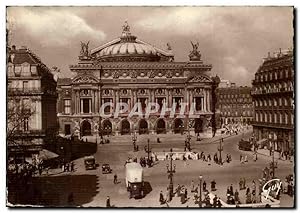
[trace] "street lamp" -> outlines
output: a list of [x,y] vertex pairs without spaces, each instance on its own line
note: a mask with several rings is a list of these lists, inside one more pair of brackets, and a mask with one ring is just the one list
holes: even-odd
[[137,139],[137,136],[134,134],[132,138],[133,142],[133,145],[134,151],[137,151],[136,143]]
[[220,141],[219,148],[218,146],[219,156],[219,164],[222,165],[223,164],[222,161],[222,154],[223,148],[222,144],[223,142],[223,138],[221,138]]
[[145,151],[148,155],[148,160],[147,160],[149,168],[150,166],[150,157],[151,149],[149,144],[150,142],[150,141],[148,138],[147,145],[146,147],[145,145]]
[[199,189],[200,187],[199,194],[200,192],[199,197],[199,206],[201,209],[202,205],[202,175],[200,175],[199,178],[200,184]]
[[175,172],[176,165],[174,164],[173,166],[172,161],[173,161],[172,156],[173,156],[172,147],[170,150],[169,156],[170,154],[170,167],[168,164],[166,165],[167,169],[168,177],[170,179],[169,188],[169,201],[171,201],[173,196],[173,175]]

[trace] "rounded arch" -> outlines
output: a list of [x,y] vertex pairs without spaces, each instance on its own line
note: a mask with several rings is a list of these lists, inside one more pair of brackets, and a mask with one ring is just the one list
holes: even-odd
[[141,119],[139,122],[139,134],[148,134],[148,123],[145,119]]
[[157,134],[167,133],[166,132],[166,123],[163,118],[159,118],[156,123],[156,130]]
[[109,119],[105,119],[102,124],[102,130],[104,135],[110,135],[112,132],[112,124],[110,120]]
[[121,135],[130,134],[130,123],[127,119],[123,119],[121,122],[121,129],[120,127],[121,131]]
[[184,124],[182,120],[183,119],[177,118],[174,120],[173,127],[173,129],[175,134],[179,133],[183,133],[182,132],[184,128]]
[[81,130],[80,128],[81,132],[81,136],[87,136],[91,135],[91,125],[89,121],[87,120],[83,120],[81,123]]

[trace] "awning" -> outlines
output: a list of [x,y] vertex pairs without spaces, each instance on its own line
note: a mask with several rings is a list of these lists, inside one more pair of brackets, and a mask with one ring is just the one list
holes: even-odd
[[47,160],[55,158],[57,158],[59,155],[55,153],[45,149],[44,149],[39,152],[39,156],[38,156],[40,160]]

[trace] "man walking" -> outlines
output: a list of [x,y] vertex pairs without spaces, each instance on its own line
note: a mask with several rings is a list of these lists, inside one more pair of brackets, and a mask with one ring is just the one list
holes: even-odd
[[107,195],[106,203],[106,207],[109,208],[111,207],[110,201],[110,197],[108,196]]
[[117,184],[118,183],[117,178],[117,174],[115,174],[114,177],[114,184]]

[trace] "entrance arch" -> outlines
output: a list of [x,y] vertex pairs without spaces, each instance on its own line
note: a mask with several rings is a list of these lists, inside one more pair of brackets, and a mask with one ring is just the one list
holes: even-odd
[[121,126],[121,135],[129,134],[130,132],[130,124],[128,120],[124,119],[123,121],[122,119]]
[[84,136],[90,136],[91,134],[91,125],[89,121],[85,120],[84,120],[81,125],[81,135]]
[[146,120],[145,119],[141,119],[139,123],[139,134],[148,134],[148,124]]
[[103,121],[103,127],[102,132],[103,130],[103,135],[110,135],[112,132],[112,123],[107,119]]
[[174,120],[174,128],[173,126],[174,130],[173,128],[175,134],[179,133],[183,133],[182,132],[184,128],[184,125],[182,119],[178,119],[178,118]]
[[158,119],[156,127],[156,130],[157,134],[167,133],[166,132],[166,125],[165,121],[161,118],[162,119]]
[[203,131],[203,123],[202,119],[198,118],[195,119],[195,124],[194,129],[195,133],[202,133]]

